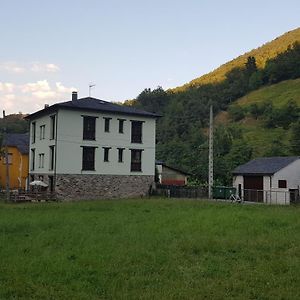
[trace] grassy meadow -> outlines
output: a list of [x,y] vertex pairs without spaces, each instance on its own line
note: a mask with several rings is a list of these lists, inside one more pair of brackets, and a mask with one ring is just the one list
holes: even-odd
[[256,205],[244,205],[186,200],[144,199],[130,200],[95,201],[72,203],[0,204],[0,299],[255,299],[300,299],[300,207],[287,207]]

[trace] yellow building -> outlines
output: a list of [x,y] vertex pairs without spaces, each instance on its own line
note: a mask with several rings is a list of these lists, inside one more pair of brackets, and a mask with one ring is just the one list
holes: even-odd
[[[29,161],[29,134],[7,134],[8,157],[9,171],[9,185],[10,189],[26,189],[28,185]],[[0,187],[5,190],[6,184],[6,162],[5,157],[0,157]],[[6,142],[4,140],[3,147],[4,148]]]

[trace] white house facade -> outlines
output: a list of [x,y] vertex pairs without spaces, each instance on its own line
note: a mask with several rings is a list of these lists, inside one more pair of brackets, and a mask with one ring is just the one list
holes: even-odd
[[252,201],[263,202],[273,204],[289,204],[293,202],[299,201],[300,177],[300,157],[268,157],[255,159],[237,168],[233,171],[234,178],[233,179],[233,186],[237,189],[237,193],[246,201]]
[[94,98],[87,98],[77,99],[77,94],[73,93],[71,101],[55,104],[29,116],[31,132],[30,137],[30,171],[31,180],[40,179],[49,184],[49,190],[56,192],[59,198],[66,199],[90,199],[137,196],[146,195],[151,184],[154,180],[155,166],[155,132],[157,115],[130,107],[122,106]]

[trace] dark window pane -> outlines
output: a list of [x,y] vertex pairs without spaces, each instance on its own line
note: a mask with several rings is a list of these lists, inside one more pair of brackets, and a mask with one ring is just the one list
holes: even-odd
[[109,160],[109,149],[111,148],[103,148],[104,150],[104,162],[108,162]]
[[35,149],[31,149],[31,171],[34,171],[35,169]]
[[120,119],[119,120],[119,133],[124,133],[124,120]]
[[95,130],[96,118],[94,117],[84,117],[83,120],[83,139],[86,140],[95,140]]
[[131,142],[134,143],[142,143],[142,126],[143,122],[139,121],[132,121],[131,124]]
[[124,148],[118,148],[118,162],[123,162],[123,154]]
[[83,147],[82,165],[82,170],[95,170],[95,148],[93,147]]
[[50,147],[49,159],[50,157],[49,169],[52,170],[54,169],[54,154],[55,156],[54,152],[55,154],[54,150],[54,146],[50,146],[49,149]]
[[104,130],[105,132],[109,132],[110,127],[109,129],[110,125],[110,118],[104,118],[105,122],[105,126]]
[[142,150],[131,150],[131,171],[141,171],[141,160]]
[[281,188],[286,188],[287,186],[287,181],[285,180],[278,180],[278,187]]
[[54,139],[55,137],[55,124],[56,116],[54,115],[52,116],[50,116],[50,139]]
[[32,143],[35,143],[36,137],[36,124],[34,121],[32,124]]

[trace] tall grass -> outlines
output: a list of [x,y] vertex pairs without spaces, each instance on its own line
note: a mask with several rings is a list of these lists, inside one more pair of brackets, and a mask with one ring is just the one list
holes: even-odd
[[300,211],[298,207],[280,207],[236,205],[180,200],[145,199],[141,200],[103,201],[97,202],[0,205],[0,299],[204,299],[298,299],[300,295]]

